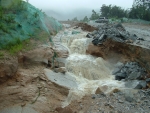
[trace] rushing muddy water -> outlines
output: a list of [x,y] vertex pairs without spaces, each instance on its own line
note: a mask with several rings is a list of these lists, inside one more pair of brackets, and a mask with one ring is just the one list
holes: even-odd
[[72,31],[75,29],[68,29],[63,32],[59,33],[55,38],[55,40],[60,40],[60,45],[64,45],[62,46],[67,48],[70,54],[68,58],[66,60],[66,65],[67,73],[72,76],[76,78],[78,86],[76,89],[70,89],[70,91],[68,97],[64,103],[63,102],[63,106],[65,106],[67,105],[73,100],[79,99],[83,97],[84,95],[89,94],[93,94],[99,86],[104,93],[108,93],[117,88],[120,89],[120,88],[124,88],[124,84],[125,83],[114,80],[114,76],[112,75],[111,74],[113,67],[114,66],[108,63],[110,62],[105,61],[103,58],[99,57],[95,57],[90,55],[86,55],[86,50],[88,46],[88,45],[91,41],[91,39],[87,38],[86,37],[87,32],[82,31],[79,29],[77,29],[79,33],[77,34],[72,34]]

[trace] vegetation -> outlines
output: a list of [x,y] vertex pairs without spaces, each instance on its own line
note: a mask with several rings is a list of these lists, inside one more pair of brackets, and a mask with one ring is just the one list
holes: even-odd
[[28,46],[30,44],[30,40],[29,39],[22,41],[21,42],[20,38],[16,38],[13,42],[10,42],[5,46],[2,48],[6,50],[12,55],[13,55],[17,53],[23,49],[29,49]]
[[142,19],[148,21],[150,21],[150,8],[146,6],[143,4],[137,5],[139,6],[134,6],[130,9],[129,10],[121,8],[121,7],[114,5],[115,6],[110,5],[106,5],[104,3],[100,9],[100,15],[93,10],[92,9],[92,14],[90,18],[90,20],[97,20],[95,19],[99,18],[99,16],[111,18],[113,20],[118,19],[122,20],[122,18],[126,17],[124,18],[138,19]]
[[93,10],[92,9],[92,14],[90,18],[90,20],[95,20],[99,18],[99,14],[97,13]]
[[83,19],[83,20],[80,21],[82,22],[88,22],[89,20],[87,16],[86,15]]
[[0,58],[1,60],[4,56],[4,55],[1,51],[0,53]]
[[77,17],[76,17],[71,20],[73,21],[78,21]]
[[140,6],[132,7],[132,8],[129,13],[129,18],[137,19],[141,19],[145,20],[150,21],[150,9],[145,6],[141,5]]
[[127,11],[118,6],[114,5],[116,6],[108,5],[110,6],[102,5],[101,10],[100,8],[101,16],[102,16],[110,18],[120,18],[127,17]]

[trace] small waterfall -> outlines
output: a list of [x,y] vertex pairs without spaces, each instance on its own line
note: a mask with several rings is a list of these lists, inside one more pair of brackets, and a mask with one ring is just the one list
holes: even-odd
[[95,57],[90,55],[86,55],[86,50],[88,46],[88,44],[93,40],[86,37],[87,32],[82,32],[78,34],[73,35],[70,31],[74,29],[70,29],[67,31],[67,30],[64,31],[69,33],[68,34],[62,35],[61,39],[62,45],[66,46],[67,49],[69,49],[70,56],[66,59],[66,65],[67,73],[71,76],[72,76],[77,79],[78,88],[72,89],[70,89],[68,97],[64,103],[63,101],[63,107],[68,105],[71,101],[75,100],[80,99],[85,95],[87,95],[95,93],[96,90],[99,86],[103,92],[106,93],[110,93],[113,89],[120,88],[124,88],[124,83],[119,81],[114,80],[114,76],[112,74],[111,76],[111,71],[110,67],[112,67],[109,63],[102,58],[100,57]]
[[67,70],[72,73],[76,75],[76,76],[83,77],[89,80],[93,80],[112,79],[113,76],[110,76],[111,72],[107,65],[108,65],[106,61],[105,61],[101,58],[96,58],[90,55],[73,54],[67,59],[66,66]]

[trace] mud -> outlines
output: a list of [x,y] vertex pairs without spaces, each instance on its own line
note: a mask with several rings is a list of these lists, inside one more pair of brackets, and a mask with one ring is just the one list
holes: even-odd
[[78,26],[75,28],[82,27],[80,28],[84,31],[88,31],[91,32],[95,30],[97,30],[97,28],[89,25],[85,23],[79,23],[75,26]]

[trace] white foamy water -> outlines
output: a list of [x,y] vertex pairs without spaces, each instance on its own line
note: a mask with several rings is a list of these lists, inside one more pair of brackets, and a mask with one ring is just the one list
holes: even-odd
[[103,60],[103,59],[99,57],[100,58],[96,58],[90,55],[73,54],[72,55],[71,54],[67,60],[66,65],[67,70],[72,73],[79,77],[82,77],[87,79],[90,80],[108,79],[112,79],[113,77],[114,76],[110,76],[111,72],[108,68],[108,63]]
[[91,39],[86,38],[86,36],[87,32],[80,32],[82,33],[72,35],[70,31],[74,29],[70,29],[67,31],[66,29],[67,34],[61,36],[61,41],[62,45],[66,46],[69,50],[70,55],[69,56],[66,61],[66,68],[68,72],[67,73],[72,76],[75,77],[78,85],[79,86],[75,89],[71,89],[69,92],[68,98],[66,100],[63,104],[63,106],[67,106],[70,102],[77,99],[81,99],[83,96],[91,94],[94,94],[97,88],[100,87],[101,89],[104,93],[108,93],[117,88],[124,88],[124,83],[119,81],[114,80],[114,76],[112,74],[111,76],[111,71],[109,67],[111,67],[111,65],[101,57],[95,57],[90,55],[86,55],[86,50],[88,46],[88,45],[91,41]]

